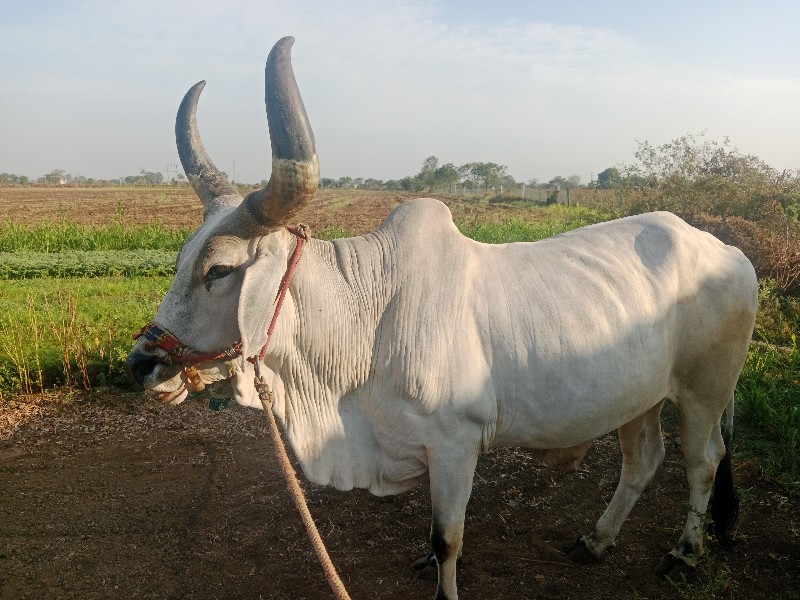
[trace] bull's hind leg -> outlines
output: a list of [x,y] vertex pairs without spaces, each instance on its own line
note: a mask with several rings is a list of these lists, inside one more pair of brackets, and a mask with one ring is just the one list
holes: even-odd
[[[716,495],[725,495],[730,502],[727,506],[721,506],[721,498],[716,498],[715,522],[720,521],[727,528],[735,518],[728,519],[728,515],[735,515],[738,511],[738,502],[731,477],[726,477],[723,490],[720,485],[715,486],[715,475],[722,462],[729,468],[730,455],[726,453],[726,448],[721,431],[721,414],[724,408],[699,402],[696,396],[688,394],[677,403],[679,409],[681,444],[686,464],[689,489],[689,509],[685,526],[678,544],[657,566],[656,571],[659,575],[666,575],[675,567],[693,567],[704,551],[705,515],[713,487]],[[727,530],[721,534],[727,538]],[[732,402],[728,407],[732,412]]]
[[664,456],[664,448],[660,420],[660,414],[664,402],[662,401],[645,413],[619,428],[618,434],[622,456],[622,468],[619,482],[612,499],[592,531],[579,539],[567,552],[570,559],[583,564],[598,561],[607,548],[611,547],[623,523],[639,497],[654,475]]

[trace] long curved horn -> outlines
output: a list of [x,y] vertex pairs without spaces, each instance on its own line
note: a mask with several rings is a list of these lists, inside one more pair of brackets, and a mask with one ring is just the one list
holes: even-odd
[[262,227],[275,227],[285,224],[312,199],[319,184],[319,168],[313,133],[306,112],[292,69],[290,52],[294,41],[294,37],[284,37],[275,44],[268,57],[265,72],[266,106],[272,150],[272,173],[268,184],[264,189],[253,192],[247,196],[244,205]]
[[239,195],[235,188],[217,168],[207,154],[202,143],[196,121],[197,101],[205,85],[205,81],[200,81],[187,92],[182,101],[177,114],[175,129],[177,147],[181,163],[187,177],[204,206],[206,215],[216,207],[216,200],[223,196]]

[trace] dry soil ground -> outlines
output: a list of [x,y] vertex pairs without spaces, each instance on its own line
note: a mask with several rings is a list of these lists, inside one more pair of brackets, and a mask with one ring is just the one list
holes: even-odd
[[[330,594],[279,473],[261,412],[233,407],[216,414],[197,398],[174,408],[155,404],[136,393],[95,392],[44,401],[25,399],[3,409],[5,439],[0,444],[0,598],[196,598],[328,598]],[[541,466],[527,451],[494,450],[481,459],[467,516],[463,562],[458,573],[462,597],[487,600],[506,598],[573,599],[636,598],[800,598],[800,555],[797,508],[780,488],[760,476],[756,461],[739,465],[737,476],[744,497],[737,546],[727,550],[711,542],[711,557],[700,570],[691,588],[675,586],[654,576],[652,568],[677,539],[683,519],[686,490],[682,461],[674,426],[666,424],[667,459],[627,521],[614,552],[599,566],[573,566],[560,551],[591,526],[613,494],[620,458],[614,435],[602,439],[592,449],[576,475]],[[410,562],[426,553],[430,508],[425,486],[398,497],[380,499],[360,491],[343,493],[306,484],[313,514],[352,598],[433,598],[435,582],[411,575]]]
[[[157,223],[176,228],[195,228],[202,220],[202,206],[190,188],[186,186],[171,188],[90,188],[0,187],[0,221],[11,219],[19,223],[34,224],[47,220],[55,222],[66,221],[88,225],[97,225],[120,219],[130,223]],[[343,191],[323,189],[318,192],[313,204],[302,211],[301,219],[315,231],[332,226],[359,233],[368,231],[378,226],[393,208],[402,201],[419,195],[403,192],[379,192],[348,190]],[[531,218],[533,211],[527,208],[480,204],[463,199],[448,199],[448,203],[456,219],[502,222],[512,213],[522,218]]]
[[[43,398],[16,398],[0,402],[0,599],[37,598],[275,598],[310,599],[331,597],[276,466],[262,413],[233,407],[217,414],[197,398],[173,408],[157,405],[135,392],[104,391],[64,392]],[[613,434],[593,446],[578,474],[543,467],[526,451],[495,449],[481,458],[467,515],[463,563],[458,571],[462,598],[616,599],[624,598],[800,598],[800,520],[796,499],[762,474],[760,457],[740,457],[735,468],[743,503],[736,547],[725,550],[711,540],[709,554],[690,586],[658,579],[652,569],[677,539],[684,519],[687,491],[673,415],[665,415],[666,460],[627,521],[613,553],[600,565],[581,567],[571,564],[560,551],[592,526],[613,493],[621,459]],[[432,598],[436,587],[430,573],[412,576],[410,562],[426,553],[430,506],[425,486],[398,497],[380,499],[361,491],[343,493],[306,485],[313,514],[352,598]],[[52,190],[49,196],[13,196],[0,190],[0,213],[33,223],[43,215],[74,220],[91,211],[90,224],[104,220],[97,195],[71,190]],[[305,219],[315,226],[338,225],[353,229],[375,225],[401,197],[386,195],[353,199],[331,196]],[[136,220],[163,219],[158,208],[181,226],[196,224],[201,214],[196,202],[186,192],[128,199],[111,189],[104,204],[108,218],[114,218],[116,201],[139,207],[123,211]]]

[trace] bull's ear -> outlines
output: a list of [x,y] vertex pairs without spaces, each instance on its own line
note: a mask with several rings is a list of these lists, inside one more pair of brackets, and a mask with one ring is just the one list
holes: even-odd
[[288,246],[285,231],[279,231],[263,237],[259,240],[255,258],[245,271],[240,294],[237,314],[239,330],[243,346],[242,351],[244,356],[249,358],[259,353],[266,340],[266,334],[275,306],[276,297],[288,260]]

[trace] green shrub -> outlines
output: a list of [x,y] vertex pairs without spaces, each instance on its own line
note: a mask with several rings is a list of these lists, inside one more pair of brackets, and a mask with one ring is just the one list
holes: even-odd
[[27,279],[43,277],[67,278],[71,277],[132,276],[164,276],[174,274],[177,252],[157,250],[103,250],[101,251],[73,251],[57,253],[35,252],[0,252],[0,279]]
[[788,347],[793,344],[793,338],[800,330],[800,298],[789,296],[779,290],[774,280],[762,278],[759,282],[759,304],[754,334],[754,339],[764,343],[769,343],[779,346]]
[[686,135],[659,146],[654,146],[645,141],[640,143],[635,156],[636,162],[623,168],[623,182],[620,209],[625,215],[655,210],[668,210],[682,215],[689,214],[706,213],[721,217],[738,216],[751,221],[762,221],[777,212],[788,212],[796,217],[800,211],[800,174],[790,171],[778,171],[754,156],[741,153],[725,139],[722,143],[705,140],[701,141],[702,136]]

